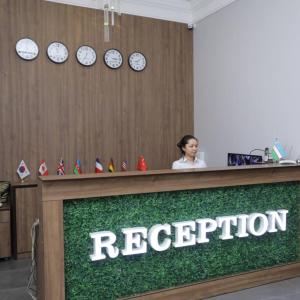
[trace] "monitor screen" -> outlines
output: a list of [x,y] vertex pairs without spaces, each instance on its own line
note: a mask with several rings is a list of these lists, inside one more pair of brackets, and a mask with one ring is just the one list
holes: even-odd
[[235,153],[228,153],[227,165],[230,166],[250,165],[261,164],[263,163],[262,158],[262,156],[256,155],[243,154]]

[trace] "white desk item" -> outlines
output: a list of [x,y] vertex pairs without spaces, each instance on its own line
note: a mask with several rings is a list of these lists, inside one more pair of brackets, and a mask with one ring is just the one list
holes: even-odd
[[297,164],[295,160],[280,160],[279,163],[281,165],[296,165]]

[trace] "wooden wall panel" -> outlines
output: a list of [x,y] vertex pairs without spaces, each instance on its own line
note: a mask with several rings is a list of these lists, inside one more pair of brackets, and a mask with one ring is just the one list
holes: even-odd
[[37,194],[38,191],[37,188],[29,188],[21,189],[17,188],[16,191],[16,235],[17,233],[16,240],[16,258],[26,254],[31,251],[31,245],[32,241],[31,234],[31,229],[32,225],[37,217],[38,213],[37,208],[38,210],[37,199],[38,199]]
[[6,257],[10,257],[11,255],[11,241],[10,228],[11,224],[10,215],[10,211],[8,207],[2,206],[0,209],[0,254],[0,258]]
[[[192,32],[187,30],[186,25],[177,23],[127,15],[119,16],[110,43],[103,43],[103,11],[48,2],[40,0],[0,0],[0,86],[1,90],[0,97],[0,154],[1,160],[0,179],[17,180],[16,169],[21,159],[25,160],[32,173],[31,178],[35,179],[40,159],[45,159],[51,174],[55,174],[56,167],[60,156],[65,159],[67,173],[71,173],[76,158],[81,158],[83,172],[93,172],[96,155],[102,159],[106,168],[110,157],[114,157],[118,170],[122,159],[129,159],[129,169],[135,170],[138,154],[144,154],[150,169],[158,169],[169,168],[172,161],[178,157],[176,143],[183,134],[193,132],[193,73]],[[39,58],[30,62],[23,61],[15,54],[15,42],[23,36],[30,36],[38,43],[40,50]],[[50,62],[46,54],[47,45],[53,41],[61,41],[69,48],[69,60],[60,66]],[[86,68],[77,63],[75,55],[77,48],[84,43],[93,46],[98,56],[96,64],[90,68]],[[120,70],[110,70],[103,64],[103,52],[109,48],[117,48],[123,53],[124,63]],[[127,62],[129,54],[134,51],[144,52],[148,62],[146,70],[139,73],[131,70]]]

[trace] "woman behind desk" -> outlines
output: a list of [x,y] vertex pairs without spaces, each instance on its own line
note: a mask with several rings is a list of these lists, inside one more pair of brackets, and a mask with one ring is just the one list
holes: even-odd
[[204,160],[200,160],[196,155],[198,150],[198,141],[194,136],[190,135],[186,135],[178,142],[177,146],[180,150],[182,157],[178,160],[173,162],[172,167],[172,169],[180,169],[199,168],[203,168],[207,167],[207,166]]

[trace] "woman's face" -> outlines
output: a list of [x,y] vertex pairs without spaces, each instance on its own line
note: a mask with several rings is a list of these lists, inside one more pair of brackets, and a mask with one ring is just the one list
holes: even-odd
[[184,151],[186,156],[191,157],[195,157],[198,149],[198,141],[195,139],[189,139],[187,144],[183,147],[183,151]]

